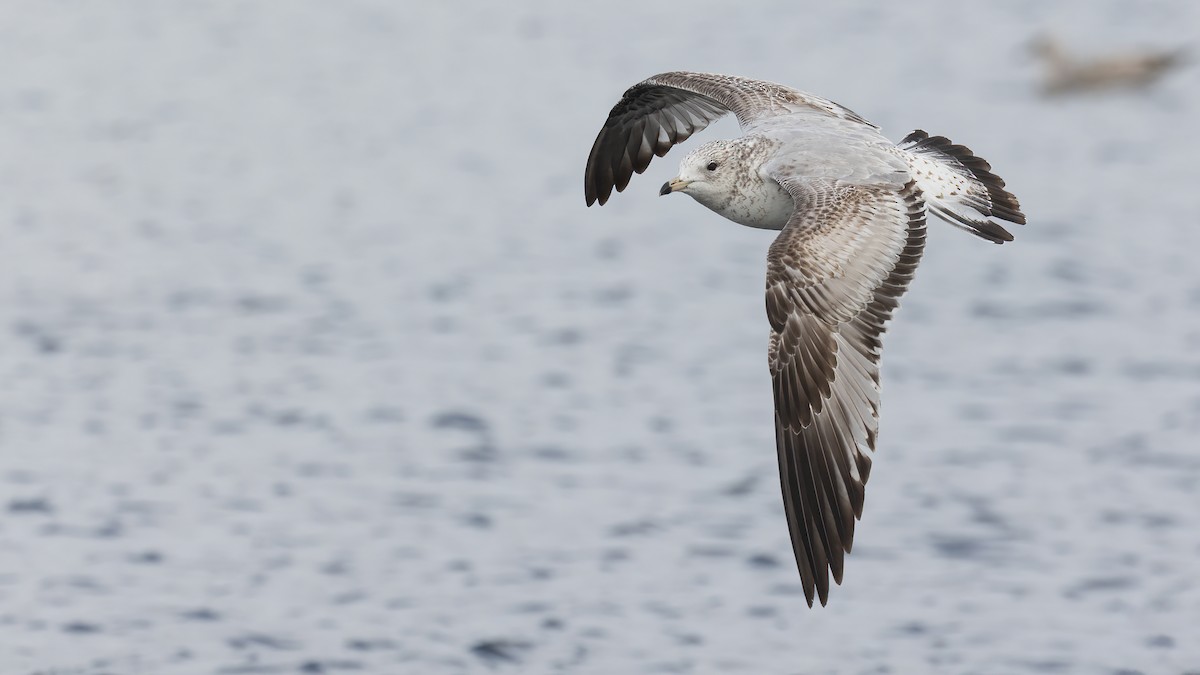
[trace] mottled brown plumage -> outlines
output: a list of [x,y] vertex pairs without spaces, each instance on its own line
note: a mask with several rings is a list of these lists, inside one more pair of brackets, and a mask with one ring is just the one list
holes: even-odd
[[899,189],[832,185],[795,188],[797,212],[772,245],[768,254],[767,311],[772,330],[768,355],[774,390],[777,445],[784,502],[796,560],[806,589],[814,588],[822,604],[827,602],[829,570],[838,584],[842,578],[844,553],[851,551],[855,519],[861,517],[865,488],[878,429],[880,338],[897,301],[911,280],[925,243],[925,210],[919,189],[912,182]]
[[728,219],[752,227],[781,230],[767,255],[766,310],[771,329],[768,353],[774,398],[777,450],[783,499],[792,545],[808,603],[828,601],[829,577],[841,583],[845,556],[852,548],[855,522],[862,514],[865,488],[878,433],[881,337],[913,275],[925,243],[926,209],[983,238],[1000,244],[1013,236],[993,219],[1025,223],[1019,204],[987,162],[945,138],[915,131],[897,147],[862,117],[835,103],[772,83],[720,75],[675,72],[655,76],[629,89],[611,112],[589,154],[585,177],[585,201],[602,204],[651,161],[728,111],[737,117],[745,136],[705,144],[684,158],[677,177],[662,187],[661,195],[681,190]]

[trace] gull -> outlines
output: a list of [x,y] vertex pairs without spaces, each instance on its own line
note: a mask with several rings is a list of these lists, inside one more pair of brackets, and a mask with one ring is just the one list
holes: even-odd
[[603,204],[657,157],[729,112],[737,117],[743,136],[704,144],[683,158],[678,175],[661,187],[660,195],[682,192],[729,220],[746,226],[780,231],[767,253],[766,312],[770,327],[768,363],[773,385],[777,453],[785,511],[791,542],[808,605],[827,603],[830,572],[838,585],[842,583],[844,554],[851,552],[855,523],[860,517],[878,431],[881,337],[918,264],[925,244],[927,211],[986,240],[1001,244],[1014,238],[997,220],[1024,224],[1018,202],[987,163],[966,148],[918,129],[895,145],[862,116],[834,102],[775,83],[719,74],[671,72],[653,76],[629,88],[611,111],[591,149],[585,171],[585,202]]
[[1038,36],[1030,45],[1032,51],[1045,64],[1045,74],[1042,85],[1042,94],[1050,96],[1074,92],[1090,91],[1123,87],[1131,88],[1144,87],[1154,83],[1168,71],[1183,64],[1187,58],[1183,49],[1133,51],[1086,59],[1069,54],[1058,41],[1048,36]]

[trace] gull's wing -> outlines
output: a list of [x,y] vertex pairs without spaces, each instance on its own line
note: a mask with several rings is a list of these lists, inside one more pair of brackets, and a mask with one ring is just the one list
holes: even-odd
[[725,75],[683,72],[670,72],[654,76],[629,88],[611,111],[596,139],[589,155],[585,172],[585,195],[588,206],[598,201],[603,206],[615,188],[619,193],[627,186],[634,172],[642,173],[655,155],[662,157],[672,147],[731,111],[744,130],[767,118],[804,112],[821,114],[875,127],[854,112],[828,100],[770,82]]
[[769,249],[765,304],[772,329],[769,350],[769,364],[773,380],[778,458],[786,514],[794,551],[809,606],[817,593],[823,606],[827,601],[830,570],[837,584],[842,581],[843,555],[851,549],[855,520],[861,516],[865,483],[868,477],[878,427],[880,339],[886,324],[912,277],[925,242],[925,206],[916,184],[851,185],[832,181],[804,181],[775,176],[797,203],[792,217]]

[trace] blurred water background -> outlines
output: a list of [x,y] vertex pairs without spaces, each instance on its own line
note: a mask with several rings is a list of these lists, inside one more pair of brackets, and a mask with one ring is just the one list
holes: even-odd
[[[1184,67],[1150,88],[1045,100],[1028,41],[1049,32],[1082,52],[1197,45],[1200,4],[1184,1],[942,2],[445,3],[295,2],[6,2],[0,29],[0,667],[2,674],[331,673],[1200,673],[1200,220],[1196,203],[1200,68]],[[895,141],[916,127],[947,136],[986,157],[1019,197],[1031,222],[1000,248],[933,221],[925,260],[885,343],[882,433],[854,552],[827,608],[807,609],[790,554],[776,473],[762,290],[769,233],[737,227],[686,199],[656,197],[687,148],[658,161],[604,209],[584,209],[582,167],[595,133],[624,88],[653,73],[676,69],[724,72],[779,81],[836,100],[874,121]],[[727,120],[686,146],[737,131]]]

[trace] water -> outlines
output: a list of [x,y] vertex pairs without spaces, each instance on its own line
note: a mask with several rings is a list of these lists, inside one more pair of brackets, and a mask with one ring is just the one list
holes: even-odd
[[[967,673],[1179,673],[1200,671],[1200,454],[1200,282],[1192,258],[1200,240],[1194,198],[1198,69],[1186,68],[1149,90],[1047,102],[1036,95],[1037,69],[1024,47],[1038,30],[1058,34],[1079,50],[1195,43],[1200,11],[1193,3],[922,3],[899,5],[608,4],[590,11],[550,2],[422,8],[376,3],[22,5],[0,28],[0,228],[0,672],[9,673]],[[921,269],[885,342],[883,428],[855,549],[827,608],[807,609],[787,541],[776,475],[761,287],[770,233],[733,226],[686,199],[656,197],[683,152],[660,161],[603,209],[584,209],[581,170],[595,132],[624,87],[668,69],[710,70],[773,79],[827,96],[869,117],[895,140],[917,127],[971,146],[1007,180],[1031,219],[1013,244],[998,248],[936,222]],[[726,121],[697,140],[737,133]]]

